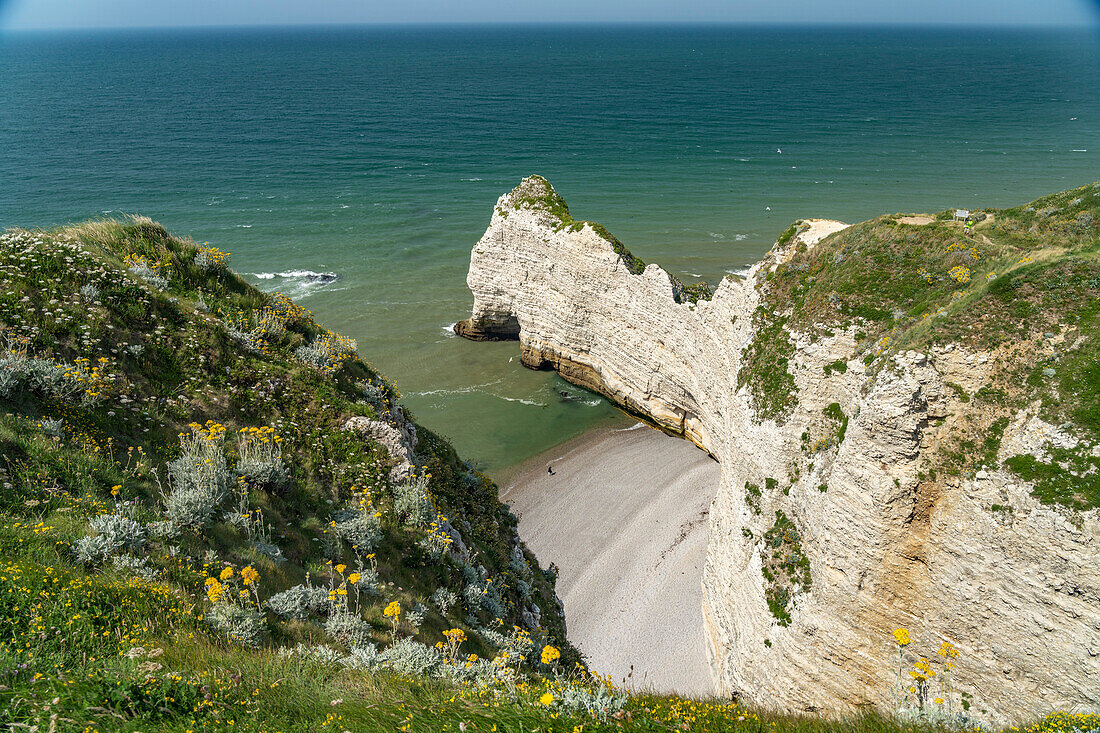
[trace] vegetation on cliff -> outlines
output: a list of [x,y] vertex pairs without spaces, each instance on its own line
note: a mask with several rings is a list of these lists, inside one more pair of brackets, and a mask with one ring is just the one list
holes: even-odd
[[588,221],[575,220],[571,215],[567,204],[546,179],[536,174],[526,178],[512,193],[512,204],[517,208],[533,209],[545,212],[557,220],[556,230],[580,231],[587,226],[600,237],[608,242],[627,268],[633,274],[641,274],[645,269],[645,263],[630,252],[625,245],[600,224]]
[[[925,224],[903,223],[898,216],[883,216],[834,233],[811,248],[797,246],[789,258],[760,279],[761,301],[759,332],[745,351],[740,380],[750,387],[759,416],[780,419],[797,404],[793,377],[787,371],[791,335],[797,333],[816,339],[845,330],[854,333],[858,345],[848,359],[861,361],[871,375],[888,366],[892,355],[911,349],[924,352],[954,344],[984,355],[1000,367],[973,397],[955,384],[959,406],[966,405],[967,433],[994,436],[995,445],[978,446],[970,436],[956,436],[956,450],[942,450],[943,461],[928,470],[955,474],[973,472],[994,458],[1009,416],[1034,404],[1044,420],[1067,431],[1076,445],[1048,450],[1047,460],[1020,457],[1008,461],[1007,466],[1034,483],[1039,500],[1085,510],[1100,505],[1094,449],[1100,439],[1100,183],[1040,198],[1026,205],[1003,210],[985,209],[971,223],[953,222],[946,211]],[[834,371],[848,371],[842,360]]]

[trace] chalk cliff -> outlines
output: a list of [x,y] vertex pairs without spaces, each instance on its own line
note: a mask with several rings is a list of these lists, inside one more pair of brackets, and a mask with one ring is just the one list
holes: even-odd
[[[1028,207],[990,214],[974,229],[939,218],[879,219],[853,226],[813,219],[794,225],[744,279],[729,276],[713,289],[686,286],[656,265],[644,266],[601,226],[573,220],[564,202],[544,179],[533,175],[498,200],[489,227],[472,252],[468,283],[474,297],[473,314],[455,330],[470,339],[517,338],[525,366],[552,369],[707,450],[722,466],[722,483],[715,488],[702,608],[716,689],[756,704],[794,711],[850,712],[868,704],[887,709],[945,706],[997,722],[1100,702],[1100,530],[1096,506],[1100,452],[1096,368],[1099,271],[1096,254],[1100,186],[1086,187]],[[1057,275],[1069,284],[1056,302],[1039,286]],[[900,648],[892,632],[906,628],[912,642]],[[938,675],[929,679],[917,666],[923,656]]]

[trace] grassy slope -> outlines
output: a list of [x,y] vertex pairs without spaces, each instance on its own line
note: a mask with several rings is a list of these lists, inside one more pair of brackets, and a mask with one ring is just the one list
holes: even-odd
[[944,451],[942,460],[928,469],[957,473],[974,470],[994,456],[1009,413],[1035,400],[1042,402],[1041,416],[1057,425],[1066,425],[1082,442],[1083,449],[1052,457],[1050,463],[1019,458],[1008,465],[1036,484],[1035,494],[1043,501],[1083,509],[1100,506],[1100,462],[1086,454],[1100,439],[1100,183],[1048,196],[1018,208],[985,211],[991,217],[967,232],[945,213],[928,225],[901,224],[892,216],[879,217],[830,235],[811,250],[803,248],[761,283],[765,302],[756,316],[762,332],[747,350],[742,381],[750,385],[761,416],[781,418],[798,400],[789,372],[765,368],[772,363],[784,363],[792,348],[788,333],[794,331],[820,336],[836,329],[856,327],[859,343],[855,354],[874,371],[885,366],[893,353],[952,343],[995,353],[1005,366],[971,401],[966,394],[970,436],[958,436],[955,451]]
[[[897,731],[921,728],[875,717],[842,722],[762,715],[724,702],[634,695],[614,719],[563,712],[557,701],[570,681],[547,678],[550,667],[529,661],[513,682],[488,688],[380,671],[355,671],[330,662],[275,651],[301,643],[342,646],[326,635],[317,616],[286,622],[266,613],[268,635],[258,649],[241,648],[202,620],[210,605],[203,593],[207,578],[225,567],[255,567],[260,599],[305,580],[325,586],[336,563],[354,561],[353,550],[327,533],[333,507],[351,496],[366,496],[382,516],[383,537],[374,558],[385,587],[381,598],[365,599],[360,611],[377,643],[387,645],[390,620],[381,612],[393,600],[407,609],[439,586],[462,590],[459,567],[450,560],[435,561],[417,546],[428,530],[408,526],[394,509],[385,450],[338,429],[349,416],[376,416],[394,407],[392,386],[381,403],[364,400],[359,382],[385,382],[355,355],[320,370],[293,358],[294,350],[323,332],[305,310],[257,291],[226,270],[204,271],[193,264],[199,246],[174,237],[148,220],[94,222],[51,232],[9,232],[0,243],[0,333],[10,349],[69,365],[80,391],[63,400],[27,386],[11,390],[0,406],[0,722],[48,730],[174,731],[193,730],[460,730],[598,730]],[[148,581],[109,566],[80,565],[71,544],[89,532],[87,520],[127,502],[142,523],[160,519],[167,460],[177,457],[187,423],[210,420],[226,425],[230,435],[240,427],[275,426],[291,481],[276,491],[246,481],[248,509],[261,511],[271,539],[287,558],[279,564],[258,551],[241,527],[221,517],[202,532],[184,531],[170,540],[152,541],[140,552],[158,576]],[[518,579],[508,557],[515,540],[515,520],[496,499],[495,486],[462,463],[446,443],[422,428],[418,462],[439,508],[461,527],[475,559],[506,591],[504,629],[516,622]],[[418,628],[401,620],[398,632],[432,644],[451,626],[468,631],[464,652],[489,657],[498,652],[470,623],[494,625],[482,610],[462,611],[461,602],[446,616],[432,609]],[[565,645],[550,580],[537,570],[532,578],[548,641],[564,646],[558,669],[573,669],[579,657]],[[244,348],[230,330],[247,330],[272,306],[285,315],[285,330],[273,329],[256,351]],[[166,292],[133,276],[123,259],[140,254],[169,279]]]

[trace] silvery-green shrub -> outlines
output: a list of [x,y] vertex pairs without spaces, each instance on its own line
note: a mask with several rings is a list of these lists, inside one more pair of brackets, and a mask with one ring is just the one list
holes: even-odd
[[428,483],[426,478],[417,476],[393,486],[394,509],[398,516],[403,518],[407,525],[422,527],[429,525],[437,517],[428,494]]
[[456,593],[444,587],[439,587],[430,596],[430,602],[438,608],[441,614],[446,615],[447,611],[458,601],[458,597]]
[[627,700],[626,696],[612,691],[602,685],[597,685],[592,688],[575,685],[565,685],[561,687],[560,697],[555,703],[570,714],[586,714],[604,721],[625,707]]
[[277,564],[280,564],[286,561],[281,549],[276,545],[261,539],[255,540],[252,544],[256,551],[268,558]]
[[225,634],[230,640],[248,648],[256,648],[260,645],[267,631],[266,623],[262,614],[256,608],[239,606],[233,603],[217,603],[204,617],[211,626]]
[[339,662],[344,666],[351,669],[369,671],[377,671],[383,664],[383,659],[382,655],[374,644],[366,644],[368,645],[352,647],[348,655],[344,656]]
[[266,604],[271,611],[284,618],[293,618],[302,619],[307,617],[310,612],[322,612],[327,608],[328,600],[328,594],[324,588],[302,585],[298,585],[270,597]]
[[94,284],[88,283],[81,287],[80,290],[81,295],[85,301],[90,303],[97,302],[100,295],[100,291]]
[[170,540],[179,535],[179,528],[170,521],[154,521],[145,526],[149,535],[154,538],[160,540]]
[[170,284],[168,279],[161,275],[147,264],[143,262],[140,264],[135,264],[130,267],[130,271],[135,275],[154,287],[160,290],[167,290]]
[[361,554],[370,553],[377,547],[383,536],[381,521],[373,513],[354,510],[342,510],[334,515],[336,533],[354,547]]
[[41,420],[40,424],[45,435],[56,438],[61,436],[64,425],[64,419],[51,419],[48,418]]
[[74,396],[82,390],[81,384],[66,376],[66,366],[55,364],[49,360],[30,357],[21,352],[8,350],[0,355],[0,396],[10,397],[20,389],[35,391],[45,395],[63,399]]
[[309,365],[319,369],[324,369],[328,367],[330,360],[330,350],[325,341],[318,339],[308,345],[303,345],[298,347],[295,351],[295,356],[301,361]]
[[279,656],[284,658],[297,657],[314,663],[330,665],[337,665],[342,663],[342,655],[337,651],[324,645],[307,645],[299,642],[295,647],[280,647],[277,652]]
[[383,659],[387,665],[400,674],[412,677],[430,677],[440,672],[444,664],[444,658],[442,652],[436,648],[427,646],[406,637],[385,650],[382,654]]
[[360,617],[346,612],[338,612],[331,615],[324,624],[325,631],[333,638],[349,647],[363,647],[373,643],[372,627]]
[[370,381],[362,381],[355,385],[361,389],[363,397],[368,403],[377,407],[385,405],[388,399],[388,395],[387,391],[383,385]]
[[448,537],[437,531],[429,534],[421,538],[417,541],[417,546],[421,548],[429,557],[436,561],[440,560],[447,554],[451,544],[447,541]]
[[157,574],[155,569],[149,566],[145,558],[139,558],[129,555],[116,555],[111,558],[114,569],[118,571],[130,573],[147,582],[151,582],[157,579]]
[[89,523],[91,528],[96,534],[110,537],[123,549],[134,551],[140,550],[144,545],[146,540],[144,528],[137,522],[129,517],[118,514],[111,514],[107,515],[100,515],[91,519]]
[[423,624],[427,614],[428,609],[417,601],[406,613],[405,620],[413,626],[418,627]]
[[360,580],[353,586],[361,592],[369,596],[381,596],[381,580],[376,570],[372,568],[363,568],[358,571],[360,574]]
[[219,445],[215,443],[194,445],[185,443],[185,452],[181,457],[168,463],[171,491],[165,503],[167,519],[180,527],[198,528],[207,524],[213,517],[220,504],[228,497],[234,481]]
[[92,565],[101,563],[121,549],[121,544],[111,537],[104,535],[97,535],[78,539],[73,545],[74,554],[81,563]]

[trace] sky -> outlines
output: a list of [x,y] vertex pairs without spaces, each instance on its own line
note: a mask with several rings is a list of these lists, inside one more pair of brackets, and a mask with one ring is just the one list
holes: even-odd
[[705,23],[891,24],[1092,25],[1100,21],[1100,0],[0,0],[0,27],[10,30],[96,28],[420,23],[647,23],[670,22]]

